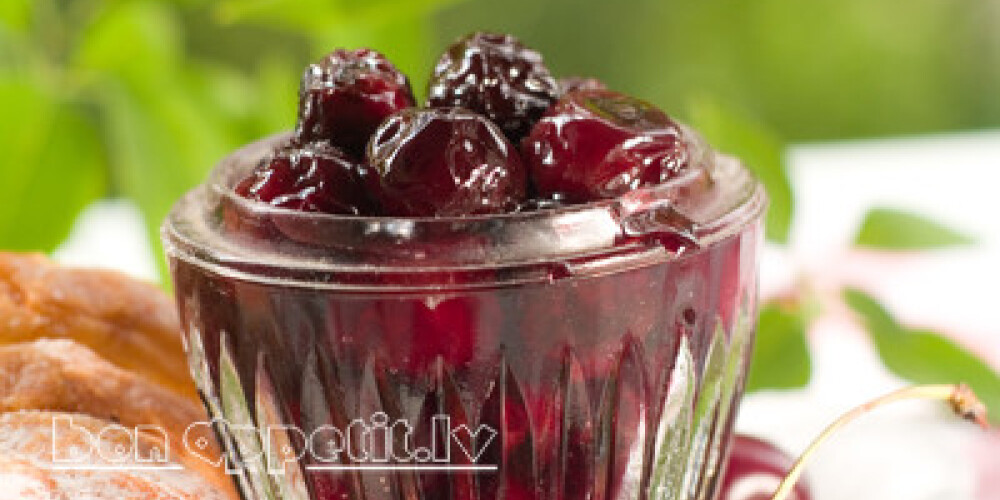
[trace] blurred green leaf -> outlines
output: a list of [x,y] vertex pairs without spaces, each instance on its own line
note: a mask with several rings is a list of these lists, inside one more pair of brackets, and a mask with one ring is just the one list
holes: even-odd
[[317,47],[317,53],[325,53],[336,47],[352,47],[367,46],[376,47],[400,69],[410,79],[416,98],[421,99],[436,54],[433,49],[433,38],[427,27],[425,22],[413,22],[422,15],[414,13],[414,17],[392,17],[368,24],[353,24],[337,30],[328,30],[314,36]]
[[[435,56],[436,38],[432,25],[432,16],[444,7],[464,0],[308,0],[304,3],[284,0],[265,0],[255,1],[231,0],[219,4],[215,10],[217,18],[223,23],[264,23],[307,34],[312,43],[312,57],[318,57],[337,47],[355,48],[364,46],[373,47],[383,53],[410,78],[416,94],[420,96]],[[302,71],[298,69],[294,71],[296,78]]]
[[35,56],[34,52],[38,50],[31,42],[30,32],[32,15],[35,3],[30,0],[5,0],[0,2],[0,74],[9,74],[24,66],[26,62]]
[[197,101],[182,88],[166,83],[142,88],[120,88],[106,93],[105,103],[108,114],[109,145],[113,156],[112,165],[115,183],[121,194],[137,202],[146,222],[150,239],[164,270],[158,234],[159,227],[174,202],[186,191],[204,179],[210,169],[234,145],[220,132],[225,129],[213,120],[211,110],[199,107]]
[[[160,261],[161,272],[164,268],[157,230],[172,205],[182,194],[202,180],[212,166],[236,145],[230,134],[231,121],[226,120],[225,108],[233,103],[210,99],[211,93],[198,85],[206,80],[194,67],[180,68],[178,59],[183,44],[176,15],[159,2],[136,1],[117,4],[94,23],[88,30],[75,60],[81,72],[92,71],[89,88],[103,112],[113,183],[117,194],[130,198],[137,204],[146,222],[150,239]],[[126,40],[128,45],[116,53],[116,46]]]
[[413,19],[448,5],[458,3],[463,0],[255,0],[225,0],[217,5],[215,13],[221,23],[230,23],[254,21],[280,25],[297,30],[307,30],[313,35],[342,28],[361,27],[375,25],[383,22],[404,19]]
[[804,311],[789,308],[775,303],[764,305],[760,313],[754,350],[745,390],[749,392],[771,389],[791,389],[804,387],[809,382],[811,374],[811,360],[806,339],[807,322]]
[[910,329],[900,325],[876,299],[857,289],[846,289],[843,293],[844,300],[861,318],[875,345],[877,351],[886,367],[896,375],[918,384],[965,383],[971,387],[990,410],[992,424],[1000,424],[1000,376],[976,356],[946,337],[931,331]]
[[36,250],[50,251],[66,238],[78,212],[87,204],[104,195],[105,179],[103,150],[92,119],[70,103],[59,101],[60,97],[44,92],[41,86],[31,82],[6,79],[0,81],[0,107],[9,119],[0,120],[0,184],[3,189],[3,201],[0,205],[0,248],[8,250]]
[[969,129],[1000,124],[1000,101],[995,94],[1000,85],[1000,58],[996,0],[763,0],[665,1],[643,0],[626,3],[597,0],[507,0],[503,2],[476,1],[449,8],[439,16],[442,41],[472,29],[488,28],[516,33],[543,52],[550,67],[559,74],[595,75],[615,88],[653,101],[668,111],[683,109],[692,92],[705,92],[750,110],[789,141],[802,142],[836,138],[895,135]]
[[873,208],[866,214],[855,241],[856,245],[864,247],[895,250],[917,250],[969,244],[975,242],[972,238],[935,221],[916,214],[889,208]]
[[258,137],[263,134],[272,134],[280,131],[293,129],[296,117],[300,68],[294,68],[286,61],[276,58],[270,58],[263,61],[260,67],[256,84],[257,101],[256,108],[256,118],[258,122],[259,132],[253,136]]
[[109,73],[132,80],[166,78],[173,74],[180,60],[182,50],[181,29],[174,15],[166,5],[152,1],[115,2],[112,7],[102,12],[95,21],[83,30],[80,45],[72,56],[74,68],[85,76]]
[[27,29],[30,23],[32,10],[35,0],[4,0],[0,5],[0,30],[23,31]]
[[768,239],[781,243],[787,242],[794,206],[794,200],[786,168],[783,142],[764,125],[737,111],[735,106],[724,106],[712,98],[702,95],[692,99],[688,109],[687,119],[694,128],[703,134],[716,149],[739,157],[746,165],[763,183],[767,191],[770,203],[766,219],[766,234]]
[[[260,94],[258,86],[243,74],[228,67],[208,64],[192,64],[187,72],[174,76],[180,80],[198,106],[209,111],[211,115],[216,115],[225,118],[225,126],[232,129],[238,136],[257,137],[262,136],[258,125],[261,109],[269,105]],[[292,106],[288,110],[294,117],[294,96]],[[286,120],[285,127],[291,122]]]
[[326,0],[300,0],[293,4],[285,0],[224,0],[216,4],[215,15],[220,23],[227,24],[250,22],[264,22],[294,29],[314,31],[342,24],[346,21],[346,14],[342,2]]

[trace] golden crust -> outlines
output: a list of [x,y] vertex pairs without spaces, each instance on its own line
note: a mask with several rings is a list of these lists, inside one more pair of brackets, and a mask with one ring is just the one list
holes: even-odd
[[193,422],[207,419],[204,409],[196,402],[172,392],[133,373],[114,366],[88,348],[69,340],[42,339],[31,342],[0,347],[0,411],[8,412],[26,409],[60,411],[81,413],[131,426],[152,424],[181,433]]
[[[222,476],[223,472],[186,453],[183,441],[185,431],[192,423],[208,421],[207,413],[201,405],[108,362],[89,349],[72,341],[43,339],[27,343],[0,347],[0,412],[15,412],[21,410],[42,410],[83,414],[132,429],[142,426],[154,426],[165,431],[179,459],[189,466],[198,470],[215,484],[228,487],[229,479]],[[213,447],[207,454],[218,455],[218,449]]]
[[[98,492],[87,498],[172,499],[236,499],[231,479],[221,470],[196,457],[183,445],[184,433],[191,423],[208,421],[190,378],[180,339],[180,328],[172,300],[155,287],[114,272],[60,268],[42,256],[0,253],[0,484],[11,488],[0,487],[0,498],[38,498],[71,500],[83,493]],[[52,423],[54,416],[72,416],[73,423],[94,433],[116,423],[127,429],[151,425],[164,431],[170,458],[184,466],[183,470],[157,471],[110,470],[52,470],[51,463],[53,448]],[[84,445],[71,433],[60,435],[57,445],[65,450]],[[218,448],[210,438],[208,450],[198,450],[207,456],[219,456]],[[149,449],[151,436],[137,437],[138,445]]]
[[[158,445],[156,440],[142,434],[127,438],[124,434],[104,433],[96,443],[86,436],[98,434],[113,423],[78,414],[39,412],[14,412],[0,415],[0,485],[0,500],[15,499],[73,499],[82,494],[94,499],[167,500],[226,500],[234,497],[215,487],[196,472],[185,468],[159,469],[148,468],[149,464],[134,459],[135,453],[148,453],[150,448]],[[78,468],[67,468],[66,459],[74,450],[86,450],[86,459],[74,463]],[[97,470],[92,467],[114,465],[115,470]],[[125,455],[115,455],[116,449],[131,450]],[[72,430],[67,426],[59,422],[72,422]],[[57,460],[52,453],[61,453]]]
[[59,267],[42,256],[0,252],[0,345],[18,343],[44,338],[68,338],[87,346],[117,366],[132,371],[180,394],[196,400],[196,392],[189,378],[180,338],[180,329],[173,301],[153,285],[137,281],[117,272]]

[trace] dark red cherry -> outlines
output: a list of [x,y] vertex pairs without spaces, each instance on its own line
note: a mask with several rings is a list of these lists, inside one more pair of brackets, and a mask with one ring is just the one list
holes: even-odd
[[544,65],[540,54],[526,47],[514,36],[489,33],[473,33],[461,39],[447,49],[438,61],[430,80],[427,107],[462,107],[484,115],[492,120],[514,141],[518,141],[559,96],[558,84]]
[[540,197],[562,199],[571,203],[585,202],[616,197],[636,188],[660,183],[674,176],[687,165],[689,153],[683,140],[680,127],[658,108],[644,101],[607,90],[585,90],[569,93],[548,110],[521,143],[521,151],[535,189]]
[[[735,435],[728,462],[722,478],[718,500],[769,500],[780,482],[795,462],[792,458],[771,444],[760,439],[744,435]],[[808,486],[800,479],[789,498],[791,500],[812,500]]]
[[565,77],[559,79],[558,82],[561,92],[564,94],[571,92],[585,90],[606,90],[607,86],[601,81],[595,78],[587,77]]
[[370,136],[384,119],[398,110],[414,106],[415,102],[408,79],[381,54],[371,49],[348,50],[338,49],[326,56],[317,63],[307,67],[301,82],[296,138],[302,143],[320,140],[326,140],[353,155],[360,156]]
[[351,159],[343,152],[325,143],[319,142],[298,147],[290,146],[279,149],[263,160],[253,172],[236,186],[235,191],[243,197],[275,206],[303,211],[353,215],[370,213],[371,203],[366,195],[362,181],[362,165]]
[[381,206],[381,214],[392,216],[449,216],[500,213],[513,210],[524,200],[526,191],[526,173],[516,149],[497,127],[480,115],[458,108],[436,109],[407,109],[390,117],[376,132],[367,150],[367,157],[371,170],[369,185],[373,194]]

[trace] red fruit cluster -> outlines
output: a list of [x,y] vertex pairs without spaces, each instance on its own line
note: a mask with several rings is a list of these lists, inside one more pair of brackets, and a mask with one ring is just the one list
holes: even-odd
[[279,207],[336,214],[418,217],[457,216],[532,210],[615,197],[633,189],[666,181],[687,166],[689,144],[683,140],[680,128],[661,111],[647,103],[609,90],[596,79],[570,78],[557,81],[543,63],[542,56],[508,34],[475,33],[458,40],[443,53],[432,73],[425,107],[418,108],[406,76],[379,53],[371,49],[335,50],[305,70],[300,88],[298,120],[291,144],[262,160],[257,169],[236,187],[239,195]]

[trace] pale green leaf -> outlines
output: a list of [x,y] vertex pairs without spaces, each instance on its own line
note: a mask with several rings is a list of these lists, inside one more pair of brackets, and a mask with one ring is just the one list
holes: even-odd
[[855,240],[856,245],[864,247],[894,250],[919,250],[972,244],[974,239],[938,222],[920,215],[895,209],[878,207],[872,209],[866,214]]
[[848,289],[844,291],[844,300],[860,317],[873,342],[880,357],[887,368],[896,375],[919,384],[965,383],[971,387],[990,410],[991,421],[995,424],[1000,424],[1000,375],[973,353],[946,337],[935,332],[907,328],[899,324],[877,300],[859,290]]
[[746,384],[746,392],[773,389],[791,389],[804,387],[809,382],[811,375],[811,360],[806,339],[807,320],[803,311],[789,309],[776,304],[767,304],[761,309],[755,346]]

